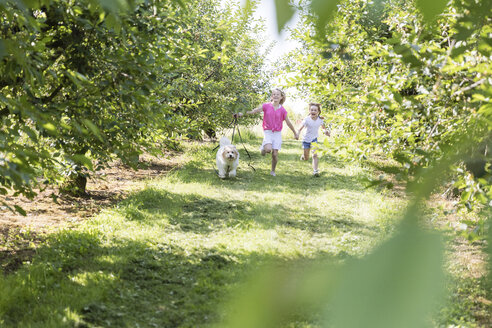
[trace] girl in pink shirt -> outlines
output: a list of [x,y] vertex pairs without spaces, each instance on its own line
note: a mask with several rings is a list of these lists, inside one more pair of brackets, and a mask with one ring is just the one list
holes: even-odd
[[[262,157],[267,153],[272,153],[271,175],[276,176],[275,171],[278,160],[278,153],[281,148],[282,140],[281,133],[284,119],[291,131],[294,133],[295,139],[298,139],[298,135],[294,127],[290,121],[286,110],[282,105],[285,101],[286,97],[284,92],[279,89],[273,89],[270,103],[266,103],[250,111],[248,111],[244,114],[256,114],[263,111],[263,121],[264,139],[260,148]],[[243,116],[243,113],[238,113],[237,116]]]

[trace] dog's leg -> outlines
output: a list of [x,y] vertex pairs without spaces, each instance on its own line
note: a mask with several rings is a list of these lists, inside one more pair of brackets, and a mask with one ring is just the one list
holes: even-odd
[[225,168],[225,177],[229,178],[230,176],[230,165],[227,165]]
[[231,178],[235,178],[236,176],[236,168],[234,167],[234,163],[233,165],[229,166],[229,177]]

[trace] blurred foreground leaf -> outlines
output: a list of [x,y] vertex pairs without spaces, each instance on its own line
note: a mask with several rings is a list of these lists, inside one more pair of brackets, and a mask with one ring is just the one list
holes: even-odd
[[425,0],[416,0],[416,3],[426,22],[430,23],[435,20],[436,16],[441,13],[442,13],[448,2],[447,0],[435,0],[431,1]]
[[279,34],[287,22],[291,19],[294,13],[294,10],[290,4],[290,0],[275,0],[276,12],[277,25],[278,29]]
[[311,8],[312,10],[318,18],[317,23],[317,27],[318,31],[323,31],[325,27],[329,20],[333,18],[336,13],[337,6],[340,0],[313,0],[311,3]]
[[444,295],[443,246],[439,236],[425,231],[417,225],[417,212],[409,212],[398,234],[363,259],[355,259],[340,267],[329,264],[309,267],[299,262],[287,265],[288,269],[271,268],[258,275],[254,281],[244,287],[234,306],[231,319],[224,327],[232,328],[288,326],[289,321],[312,321],[321,316],[323,327],[364,328],[425,327],[429,322],[430,315]]
[[[489,269],[488,278],[489,290],[492,290],[492,225],[489,224],[488,229],[488,263]],[[489,213],[492,212],[492,210],[489,210]]]
[[[443,246],[438,236],[424,231],[418,227],[415,218],[407,218],[406,224],[400,229],[400,233],[366,258],[349,264],[344,270],[341,281],[336,290],[326,318],[335,327],[350,328],[354,327],[395,328],[411,328],[428,326],[430,315],[443,295],[444,287],[444,275],[442,270],[443,256]],[[414,216],[414,212],[409,215]]]

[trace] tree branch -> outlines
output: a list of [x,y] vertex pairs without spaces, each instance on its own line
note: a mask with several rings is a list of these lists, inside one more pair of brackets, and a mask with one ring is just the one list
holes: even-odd
[[455,92],[452,96],[452,97],[457,96],[476,87],[484,83],[487,80],[484,78],[474,83],[469,86],[459,90]]

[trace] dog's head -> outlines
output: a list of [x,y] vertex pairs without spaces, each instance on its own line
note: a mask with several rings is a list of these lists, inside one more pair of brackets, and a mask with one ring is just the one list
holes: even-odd
[[222,156],[225,161],[231,162],[237,159],[238,157],[238,151],[237,151],[235,146],[231,145],[227,145],[229,146],[225,146],[222,153]]

